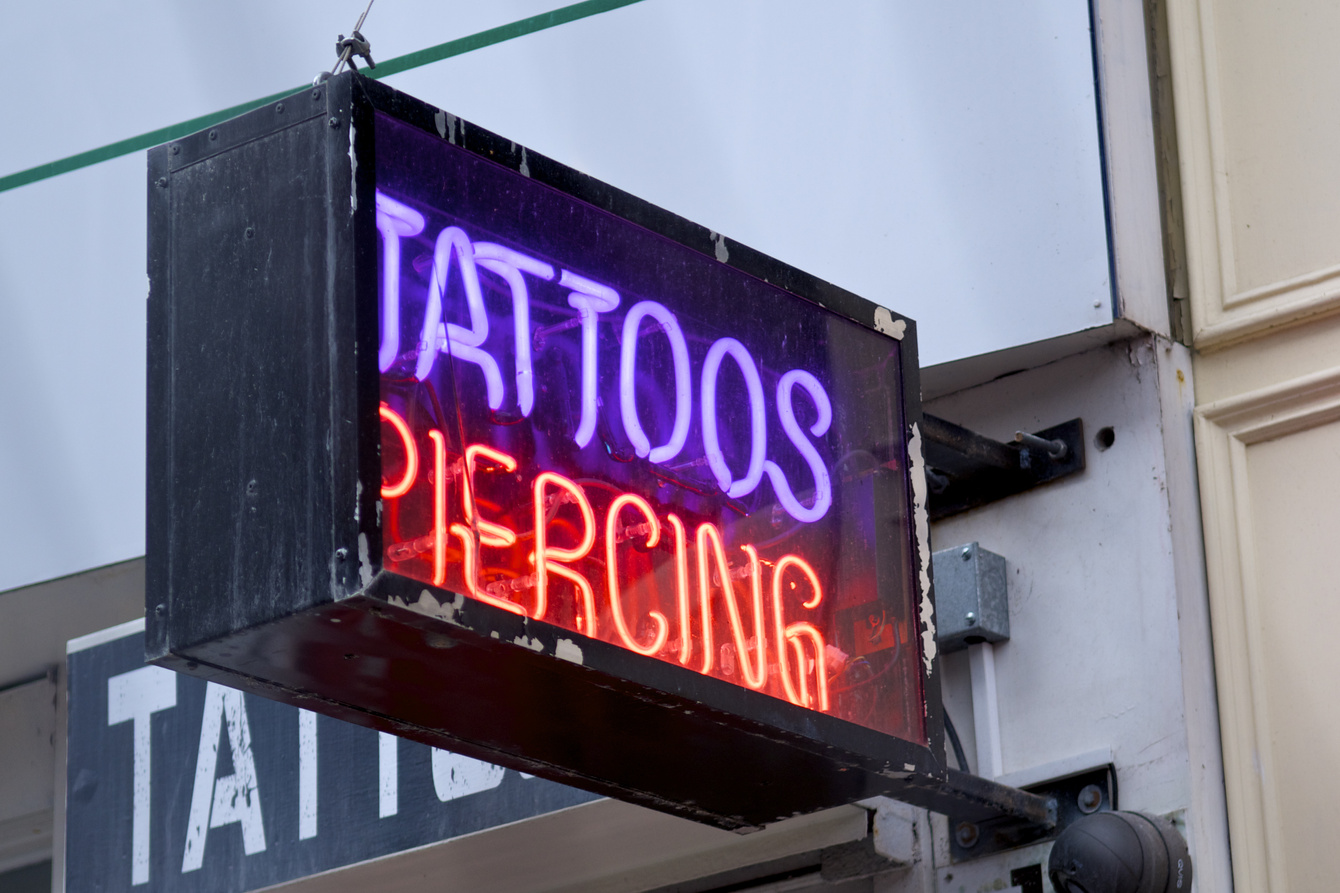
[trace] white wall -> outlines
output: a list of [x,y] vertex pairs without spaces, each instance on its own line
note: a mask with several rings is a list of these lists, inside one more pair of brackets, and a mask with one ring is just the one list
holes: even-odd
[[[939,523],[931,529],[936,550],[974,541],[1008,559],[1011,640],[995,647],[1003,769],[1007,775],[1110,747],[1120,782],[1119,807],[1162,814],[1184,812],[1200,891],[1227,889],[1229,856],[1207,596],[1200,544],[1191,424],[1192,396],[1190,351],[1162,339],[1146,336],[1050,364],[931,403],[927,410],[999,439],[1082,417],[1087,441],[1087,469],[1083,473]],[[972,694],[965,651],[944,658],[946,703],[970,755],[974,750]],[[1101,451],[1093,439],[1104,426],[1113,428],[1113,446]]]

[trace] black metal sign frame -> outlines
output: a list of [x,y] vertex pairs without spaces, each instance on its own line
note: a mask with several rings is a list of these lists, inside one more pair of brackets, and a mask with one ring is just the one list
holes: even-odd
[[[602,642],[383,570],[377,307],[359,297],[378,293],[375,120],[379,112],[862,325],[901,334],[902,417],[910,453],[919,462],[920,393],[914,322],[736,243],[727,243],[712,232],[383,85],[350,73],[218,126],[155,149],[149,155],[148,489],[146,649],[151,662],[525,772],[733,830],[748,831],[781,819],[883,793],[967,819],[1008,814],[1046,823],[1045,803],[945,768],[938,663],[932,647],[917,652],[923,663],[924,742],[904,740]],[[928,541],[909,545],[922,587],[913,648],[924,649],[933,637]],[[924,517],[924,484],[918,505],[907,505],[907,517]]]

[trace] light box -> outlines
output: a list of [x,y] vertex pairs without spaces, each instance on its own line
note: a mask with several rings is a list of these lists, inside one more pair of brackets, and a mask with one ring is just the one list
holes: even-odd
[[351,73],[150,153],[147,651],[154,662],[524,771],[739,831],[878,793],[972,815],[977,807],[946,796],[921,454],[915,324],[906,319],[375,82]]

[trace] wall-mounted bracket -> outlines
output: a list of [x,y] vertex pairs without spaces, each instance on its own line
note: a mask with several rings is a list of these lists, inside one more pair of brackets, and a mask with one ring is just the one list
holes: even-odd
[[982,821],[950,816],[950,852],[952,861],[961,862],[1055,837],[1072,823],[1089,814],[1116,809],[1117,787],[1115,771],[1110,764],[1062,778],[1031,784],[1019,792],[1042,798],[1053,804],[1055,822],[1050,828],[1006,815]]
[[932,415],[923,415],[922,431],[929,489],[929,516],[934,521],[993,502],[1083,470],[1085,461],[1082,421],[1077,418],[1038,432],[1019,432],[1014,442],[1002,443]]

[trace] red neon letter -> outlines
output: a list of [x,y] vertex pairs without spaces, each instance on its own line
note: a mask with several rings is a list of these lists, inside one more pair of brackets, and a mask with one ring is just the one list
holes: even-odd
[[462,490],[464,515],[468,525],[478,528],[480,544],[493,547],[509,547],[515,544],[517,538],[515,532],[506,526],[478,518],[474,496],[474,476],[477,458],[481,456],[500,466],[507,472],[514,472],[518,466],[516,460],[507,454],[482,444],[467,445],[465,453],[465,485]]
[[446,450],[444,434],[434,429],[429,431],[428,435],[434,446],[434,461],[433,540],[433,586],[443,586],[445,582],[446,554],[446,546],[448,530],[446,516]]
[[627,648],[643,655],[654,656],[663,648],[668,637],[668,622],[661,612],[653,610],[648,613],[656,628],[652,643],[645,647],[638,645],[629,629],[624,615],[620,592],[616,559],[616,547],[620,528],[618,518],[620,511],[627,506],[635,507],[647,521],[649,532],[646,542],[647,547],[654,547],[660,540],[660,526],[650,504],[640,496],[624,493],[615,499],[609,507],[606,522],[606,557],[607,575],[612,614],[619,637]]
[[680,639],[679,662],[684,665],[688,665],[691,655],[691,627],[686,528],[682,521],[675,514],[669,514],[667,519],[673,529],[675,538],[675,555],[676,589],[680,630]]
[[450,532],[461,540],[463,555],[463,572],[468,594],[473,598],[517,614],[525,615],[525,609],[511,601],[493,595],[478,585],[479,563],[479,542],[476,538],[475,530],[465,524],[453,523],[450,527]]
[[713,524],[703,523],[697,530],[698,572],[703,629],[702,636],[705,652],[703,673],[710,672],[714,660],[711,627],[709,550],[715,563],[725,601],[734,642],[746,687],[760,690],[766,682],[767,667],[763,604],[758,555],[749,545],[743,548],[749,556],[752,587],[756,650],[753,667],[750,662],[750,654],[720,531]]
[[403,478],[398,484],[389,487],[383,484],[381,488],[381,496],[385,498],[398,498],[407,493],[413,484],[418,472],[419,457],[413,436],[405,420],[385,403],[381,402],[378,415],[394,427],[402,439],[406,453],[406,468]]
[[481,564],[479,550],[481,545],[493,547],[509,547],[516,543],[516,533],[506,526],[479,518],[473,494],[475,466],[477,459],[481,456],[497,464],[509,472],[515,471],[517,463],[511,456],[482,444],[473,444],[466,447],[462,493],[466,523],[452,523],[450,532],[461,540],[463,555],[463,572],[468,593],[473,598],[518,614],[525,615],[525,610],[514,602],[494,595],[479,586],[478,577]]
[[[816,573],[807,562],[795,555],[786,555],[777,563],[773,577],[772,593],[775,634],[778,642],[787,644],[779,646],[779,666],[786,695],[791,702],[809,708],[812,702],[808,689],[803,647],[800,640],[807,637],[816,650],[815,665],[819,710],[827,712],[829,704],[825,663],[827,645],[818,629],[806,621],[784,625],[782,600],[783,578],[786,570],[791,567],[799,569],[811,585],[813,596],[804,603],[804,608],[816,608],[822,599],[822,590]],[[800,674],[798,691],[791,675],[788,651],[795,651]]]
[[[593,589],[585,577],[560,563],[577,561],[587,556],[595,542],[595,522],[594,513],[581,487],[567,478],[552,472],[541,472],[534,481],[535,550],[530,557],[535,566],[536,590],[536,604],[531,616],[535,619],[543,619],[547,609],[548,574],[552,573],[570,581],[580,590],[583,600],[583,617],[578,617],[578,627],[583,634],[595,638],[597,629],[596,614]],[[575,548],[567,549],[547,545],[547,526],[550,515],[546,510],[545,490],[549,485],[566,493],[577,506],[582,516],[583,528],[581,541]],[[555,494],[555,513],[564,496]]]

